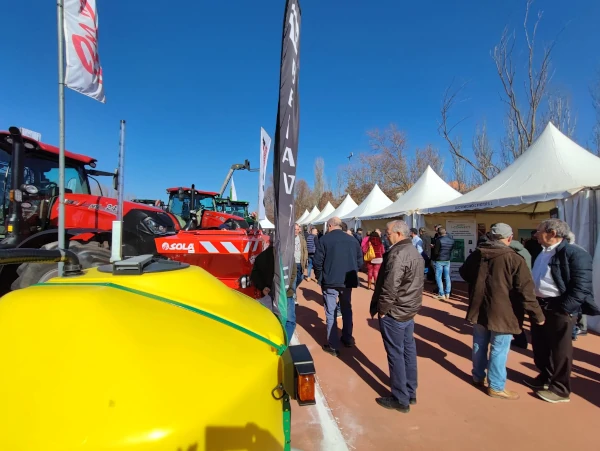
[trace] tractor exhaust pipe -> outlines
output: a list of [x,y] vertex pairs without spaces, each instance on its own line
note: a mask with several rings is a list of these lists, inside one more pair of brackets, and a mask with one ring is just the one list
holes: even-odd
[[68,250],[56,249],[47,250],[43,249],[36,249],[18,248],[16,249],[0,249],[0,265],[31,263],[57,263],[64,262],[64,277],[82,274],[82,269],[78,256],[73,252]]
[[21,189],[24,179],[24,152],[25,148],[20,129],[13,126],[8,129],[11,135],[12,143],[11,170],[11,181],[10,200],[12,203],[12,210],[7,222],[7,238],[6,243],[11,244],[16,246],[21,240],[21,235],[23,227],[23,222],[21,212],[21,204],[23,195]]

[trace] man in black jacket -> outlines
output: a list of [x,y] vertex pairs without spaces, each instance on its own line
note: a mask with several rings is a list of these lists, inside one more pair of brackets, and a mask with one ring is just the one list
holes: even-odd
[[438,294],[437,299],[450,299],[451,288],[450,267],[451,254],[454,247],[454,240],[447,232],[445,228],[439,226],[438,231],[438,236],[436,240],[432,252],[432,259],[434,263],[436,281],[438,289]]
[[[262,252],[256,257],[251,274],[251,279],[254,286],[261,292],[263,296],[269,296],[273,297],[272,287],[274,276],[274,269],[275,261],[274,248],[271,244],[267,249]],[[295,310],[293,282],[296,276],[296,265],[291,267],[290,280],[287,290],[287,307],[288,315],[285,327],[288,343],[289,343],[296,327],[296,314]]]
[[376,402],[384,408],[397,410],[404,413],[409,413],[411,404],[416,404],[417,374],[417,357],[414,336],[414,318],[421,307],[424,278],[424,259],[413,245],[410,236],[410,230],[406,222],[400,220],[388,223],[387,230],[392,246],[383,256],[383,261],[375,287],[370,307],[371,316],[378,314],[380,328],[389,363],[392,396],[377,398]]
[[524,382],[533,389],[540,398],[551,403],[570,402],[570,377],[573,357],[572,330],[580,313],[596,316],[600,314],[593,298],[592,273],[592,258],[583,248],[568,243],[567,239],[570,229],[567,223],[558,219],[549,219],[542,222],[538,228],[536,236],[543,249],[535,260],[532,272],[535,285],[535,293],[547,319],[543,326],[532,325],[532,344],[535,364],[540,373],[535,379]]
[[336,320],[338,307],[337,301],[339,296],[339,307],[341,311],[343,324],[341,341],[345,346],[350,347],[354,346],[355,342],[352,335],[353,329],[353,323],[351,301],[352,288],[358,287],[358,270],[363,264],[363,253],[356,239],[342,231],[342,222],[340,218],[334,217],[327,222],[328,232],[319,240],[318,245],[313,261],[315,275],[322,288],[326,318],[328,343],[323,346],[323,350],[334,356],[339,356],[339,344],[338,329]]

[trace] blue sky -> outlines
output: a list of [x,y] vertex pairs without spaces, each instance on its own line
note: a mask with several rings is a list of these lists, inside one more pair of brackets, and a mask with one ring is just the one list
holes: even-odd
[[[165,198],[165,187],[194,184],[205,190],[218,190],[230,165],[248,158],[255,167],[258,163],[259,130],[262,125],[273,137],[277,109],[280,47],[284,0],[243,0],[182,2],[97,0],[100,32],[99,46],[107,99],[105,106],[67,89],[67,149],[99,158],[99,168],[113,170],[117,163],[119,119],[127,119],[126,192],[145,198]],[[477,0],[416,2],[340,0],[301,0],[303,16],[301,41],[299,177],[312,181],[312,167],[316,157],[324,156],[328,175],[331,179],[348,154],[367,150],[366,131],[393,122],[408,133],[411,148],[433,143],[446,155],[446,171],[450,174],[450,157],[436,130],[442,93],[453,78],[471,81],[458,114],[471,117],[463,126],[464,142],[469,142],[477,121],[486,120],[493,138],[502,134],[503,107],[499,99],[499,82],[489,53],[507,23],[521,32],[525,0]],[[17,125],[41,132],[44,142],[58,143],[57,106],[56,22],[55,1],[29,0],[11,4],[11,20],[3,21],[0,48],[4,63],[0,76],[0,128]],[[545,10],[538,42],[549,41],[568,22],[555,50],[553,86],[569,93],[578,118],[576,139],[584,145],[589,141],[594,118],[588,88],[600,64],[598,52],[600,1],[582,0],[567,3],[556,0],[538,0],[532,8]],[[238,196],[256,204],[258,173],[239,172],[235,178]]]

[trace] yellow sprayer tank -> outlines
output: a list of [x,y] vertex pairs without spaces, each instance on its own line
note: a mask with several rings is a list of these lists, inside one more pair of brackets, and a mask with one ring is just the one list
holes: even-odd
[[264,451],[289,449],[289,401],[281,386],[294,367],[287,355],[285,333],[278,319],[258,302],[232,290],[197,266],[181,269],[132,275],[116,275],[93,268],[79,276],[52,279],[46,283],[15,291],[0,299],[0,451],[136,450],[201,451],[259,450]]

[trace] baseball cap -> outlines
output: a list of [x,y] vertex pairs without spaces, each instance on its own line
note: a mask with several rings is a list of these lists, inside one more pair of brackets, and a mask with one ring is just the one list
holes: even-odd
[[511,227],[504,223],[497,223],[491,226],[490,233],[493,239],[504,239],[508,238],[513,235],[513,231]]

